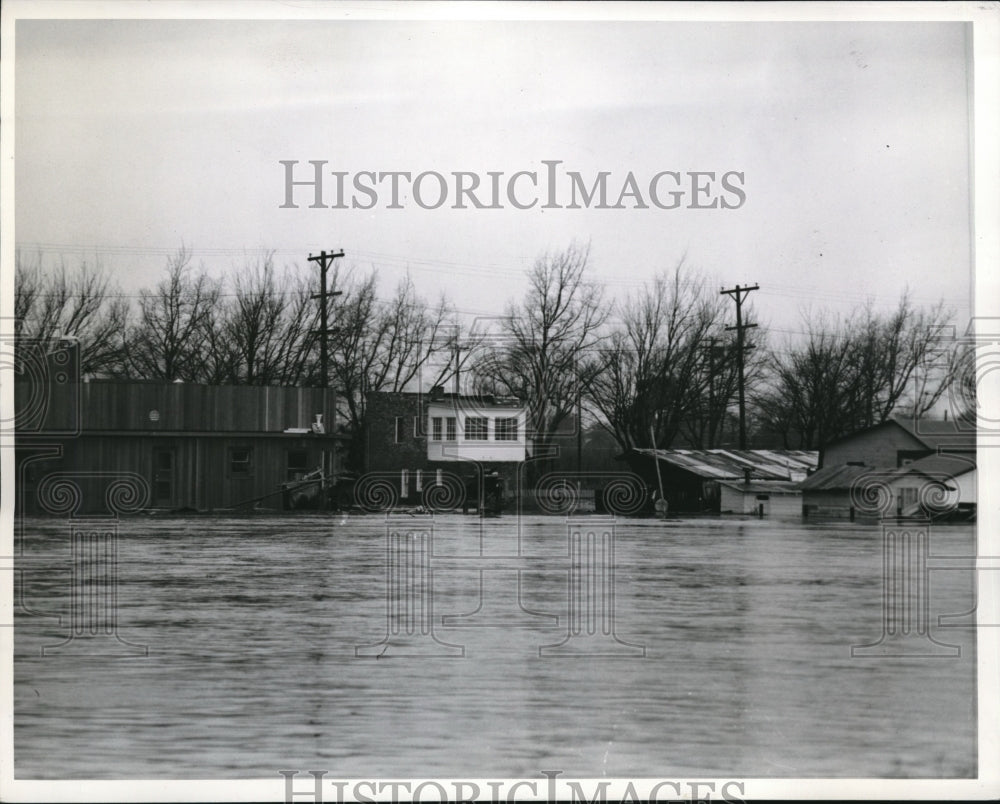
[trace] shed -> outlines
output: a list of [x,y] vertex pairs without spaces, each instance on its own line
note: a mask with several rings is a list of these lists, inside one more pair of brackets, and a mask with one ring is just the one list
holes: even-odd
[[727,450],[723,449],[697,450],[680,449],[675,450],[634,449],[618,457],[628,463],[630,468],[643,479],[650,490],[657,490],[661,481],[670,511],[718,513],[722,510],[721,501],[721,482],[741,483],[763,481],[775,484],[773,488],[786,488],[794,492],[794,487],[818,462],[817,452],[796,450]]
[[720,481],[720,512],[753,514],[763,517],[790,519],[797,519],[802,517],[802,495],[796,484],[785,481],[749,481],[751,482]]
[[851,492],[861,477],[872,472],[872,467],[858,463],[822,467],[799,484],[802,496],[802,516],[809,518],[840,518],[853,519],[856,514]]

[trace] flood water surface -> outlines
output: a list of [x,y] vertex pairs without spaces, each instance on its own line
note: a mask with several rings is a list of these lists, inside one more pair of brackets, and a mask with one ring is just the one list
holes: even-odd
[[[331,777],[537,777],[543,769],[559,769],[570,777],[956,777],[976,774],[975,631],[937,626],[937,617],[971,609],[974,579],[969,571],[930,571],[929,605],[932,626],[927,645],[926,656],[852,656],[851,646],[878,643],[883,633],[883,541],[879,525],[808,525],[755,520],[565,520],[549,517],[491,519],[446,515],[435,519],[315,516],[120,520],[117,524],[117,640],[97,594],[114,584],[80,584],[102,559],[96,547],[73,549],[70,523],[54,519],[26,522],[15,625],[15,775],[22,779],[274,778],[280,769],[327,768]],[[932,554],[969,557],[974,551],[974,529],[938,526],[931,532]],[[84,632],[68,643],[74,613]],[[582,523],[581,541],[568,537]]]

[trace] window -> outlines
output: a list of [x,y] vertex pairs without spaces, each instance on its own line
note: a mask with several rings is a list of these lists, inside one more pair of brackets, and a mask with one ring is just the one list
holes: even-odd
[[405,440],[406,417],[397,417],[395,419],[395,434],[394,439],[396,443],[400,443]]
[[442,417],[432,417],[432,441],[441,441],[443,432],[443,421]]
[[494,428],[494,440],[499,441],[518,441],[518,421],[517,417],[504,417],[495,419]]
[[457,441],[457,434],[456,417],[448,417],[446,420],[446,441]]
[[300,480],[303,476],[309,472],[308,457],[308,450],[288,450],[286,454],[286,481]]
[[488,440],[488,419],[483,417],[468,417],[465,421],[465,440]]
[[231,474],[236,475],[247,475],[251,473],[252,469],[252,458],[253,452],[251,448],[235,447],[231,447],[229,451],[229,461]]

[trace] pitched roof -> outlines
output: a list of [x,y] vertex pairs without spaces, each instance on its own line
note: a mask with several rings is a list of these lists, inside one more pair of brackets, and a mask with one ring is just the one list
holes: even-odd
[[909,433],[935,451],[947,452],[951,449],[962,451],[974,451],[976,447],[976,433],[974,429],[960,429],[954,421],[920,419],[915,421],[911,419],[898,419],[894,421]]
[[855,484],[856,479],[864,474],[872,471],[872,467],[862,465],[843,464],[821,468],[797,485],[803,491],[839,491],[850,490]]
[[976,434],[974,430],[959,429],[955,421],[903,418],[888,418],[886,421],[846,434],[826,443],[823,447],[824,451],[829,447],[876,430],[888,427],[897,427],[932,451],[948,452],[949,450],[966,451],[976,451]]
[[976,469],[976,464],[975,460],[967,456],[943,454],[933,454],[912,462],[896,469],[892,474],[900,476],[917,472],[934,480],[942,477],[953,478],[960,476]]
[[730,450],[718,449],[706,450],[670,449],[632,449],[629,454],[652,458],[704,478],[718,480],[744,480],[746,468],[751,471],[751,476],[758,479],[790,481],[795,474],[805,474],[818,464],[818,453],[813,451],[789,450]]
[[748,484],[742,481],[732,480],[719,481],[719,485],[741,492],[748,493],[788,494],[799,495],[800,491],[799,484],[787,481],[763,481],[753,480]]

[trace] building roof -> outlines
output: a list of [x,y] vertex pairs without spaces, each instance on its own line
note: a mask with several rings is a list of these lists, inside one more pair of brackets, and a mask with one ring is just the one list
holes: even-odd
[[928,450],[946,452],[950,450],[965,451],[974,451],[976,447],[976,434],[974,430],[959,429],[955,421],[903,418],[891,418],[885,421],[839,437],[824,445],[824,450],[830,447],[877,430],[892,427],[898,428],[925,446]]
[[716,480],[744,480],[746,468],[751,471],[751,477],[759,480],[792,481],[794,475],[806,473],[815,468],[818,462],[818,453],[813,451],[789,450],[726,450],[722,449],[702,450],[678,449],[674,450],[632,449],[629,454],[652,458],[704,478]]
[[843,464],[821,468],[797,485],[803,491],[846,491],[854,487],[856,481],[860,476],[872,471],[873,467],[851,464]]
[[510,408],[522,408],[526,405],[520,398],[513,396],[507,396],[488,394],[478,395],[462,394],[440,391],[369,391],[366,396],[370,399],[394,399],[443,406],[460,407],[464,409],[474,409],[487,407]]
[[912,462],[896,469],[892,474],[900,476],[915,473],[921,474],[931,479],[950,478],[958,477],[976,469],[975,460],[969,456],[963,456],[944,454],[933,454]]
[[975,429],[960,429],[954,420],[899,419],[895,421],[909,433],[935,451],[946,452],[950,450],[967,451],[975,451],[977,442]]
[[782,494],[797,495],[801,494],[798,483],[791,483],[787,481],[767,481],[753,480],[748,484],[742,481],[728,480],[719,481],[719,486],[724,486],[738,492],[757,494]]

